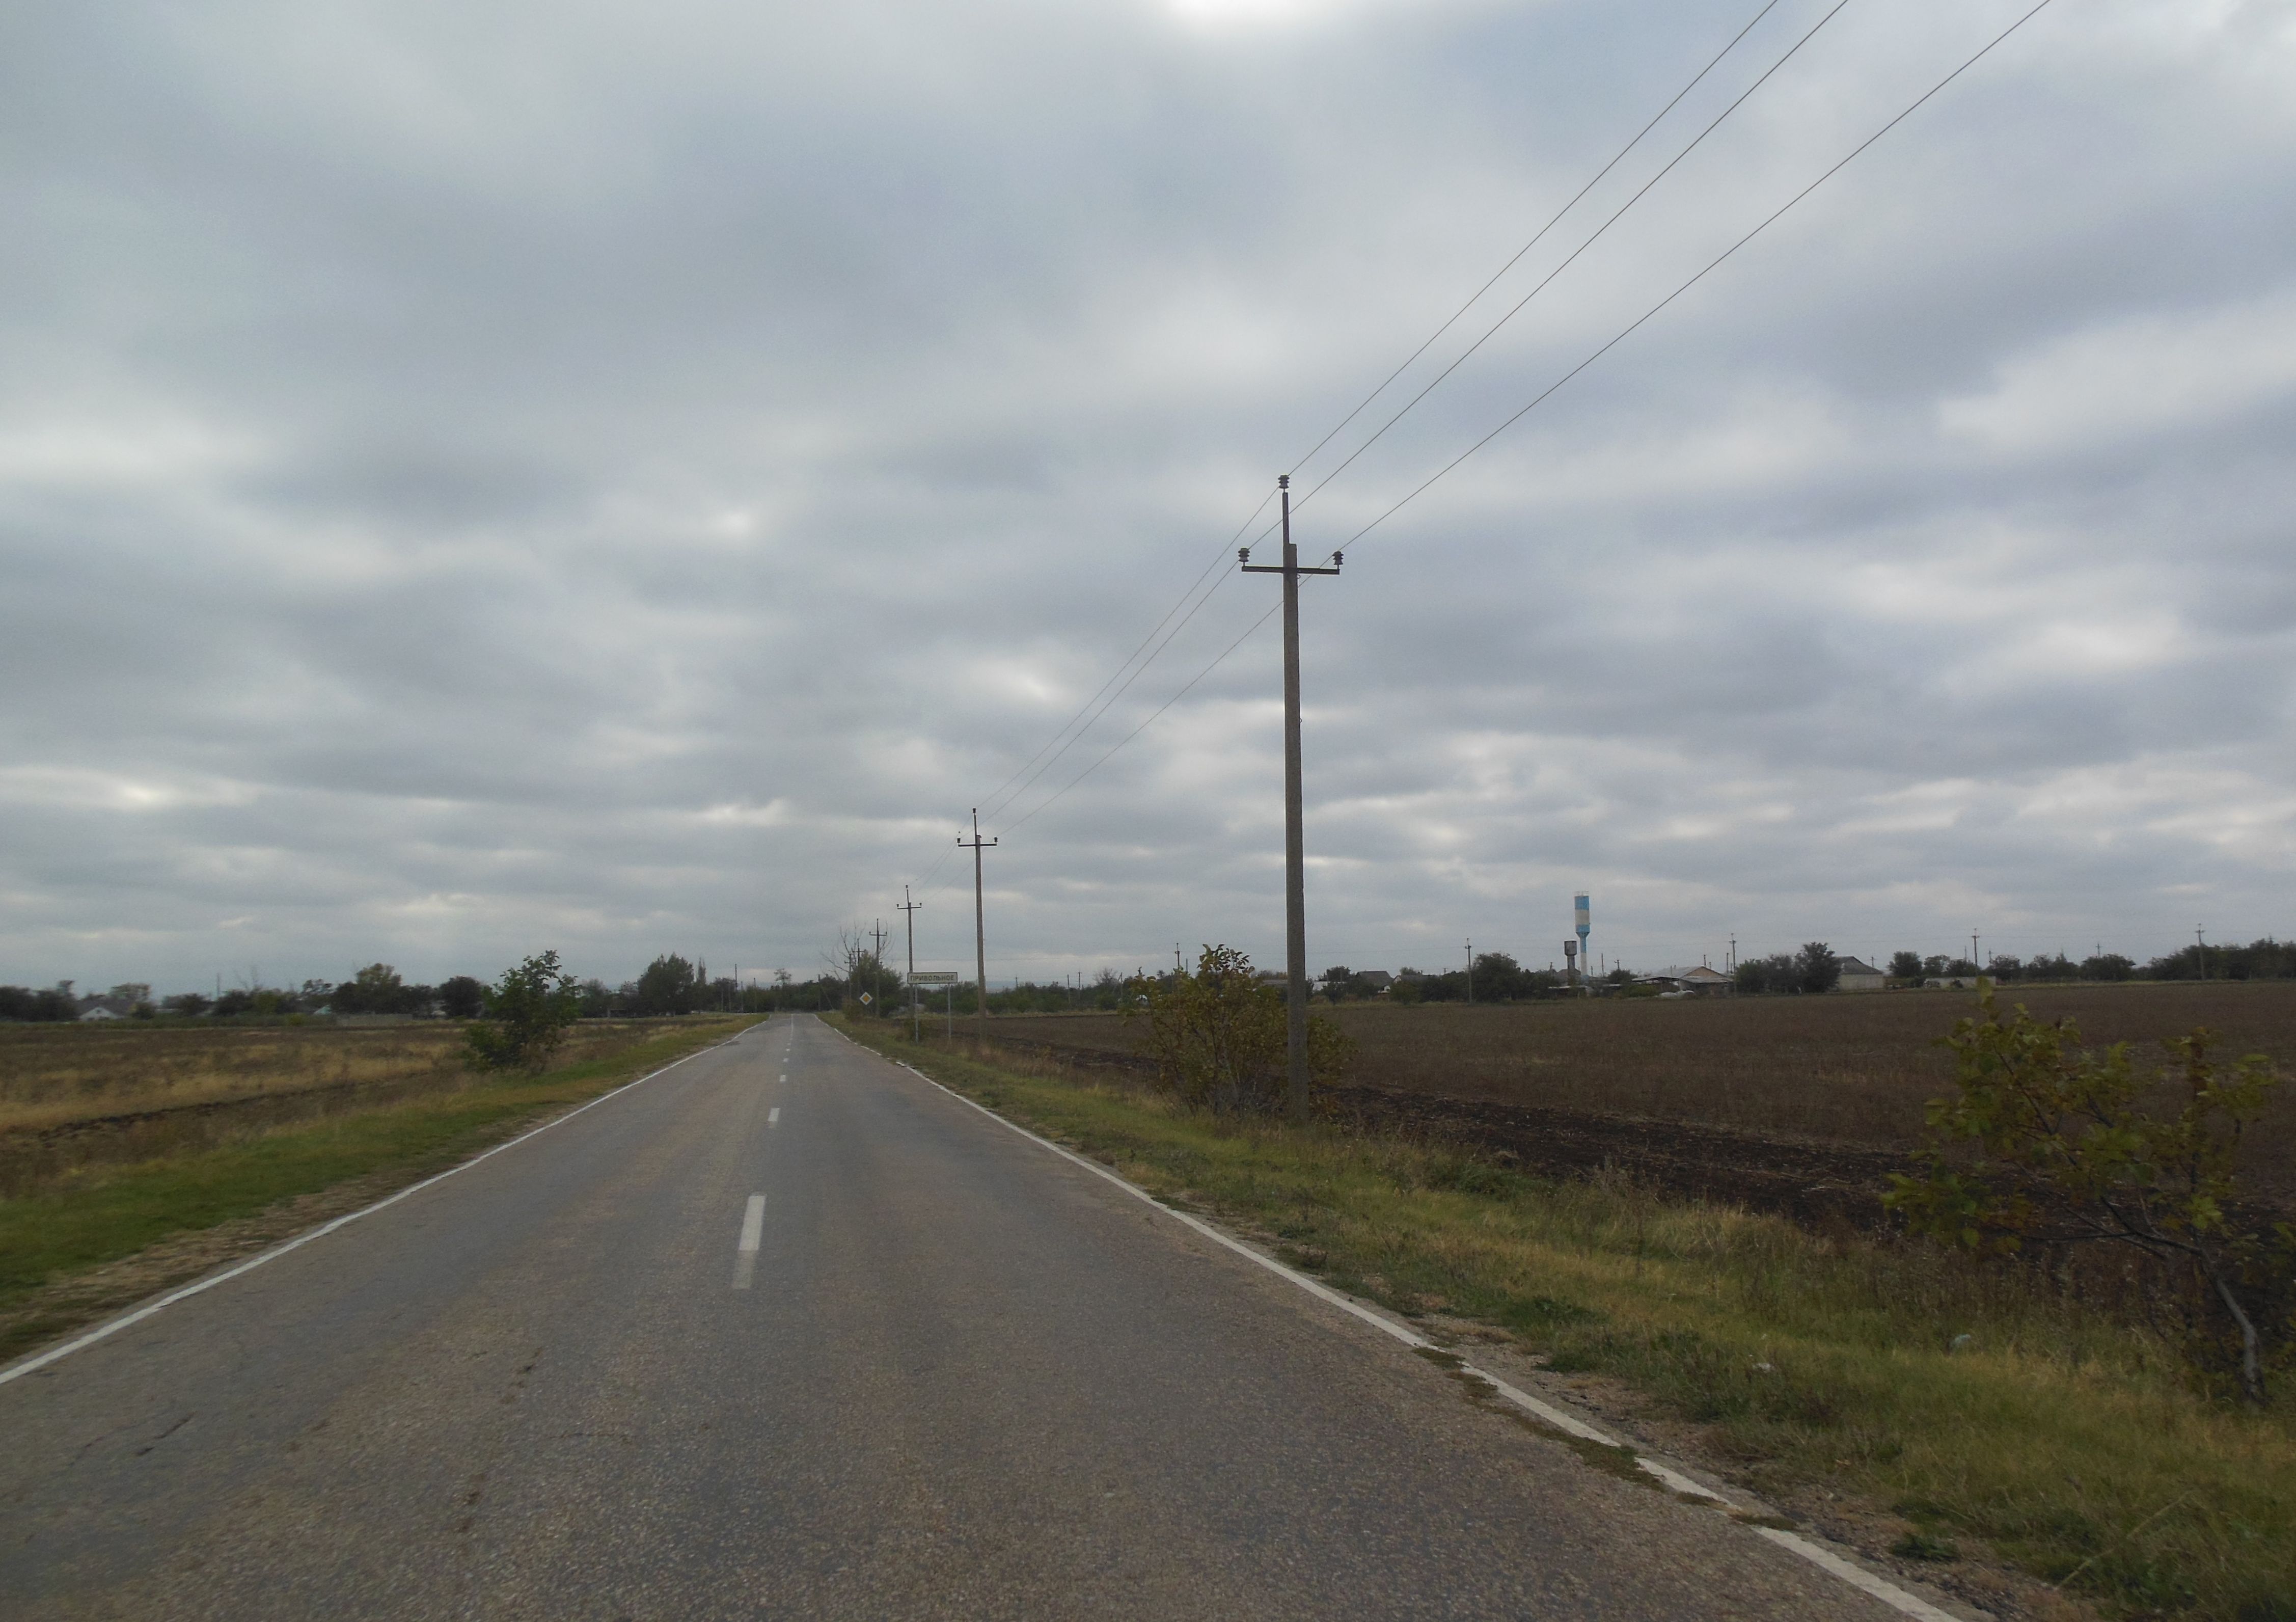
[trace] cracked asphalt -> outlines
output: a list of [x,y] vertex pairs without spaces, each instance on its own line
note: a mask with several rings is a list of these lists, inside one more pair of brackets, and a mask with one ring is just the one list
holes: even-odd
[[[777,1019],[434,1186],[0,1389],[0,1614],[12,1618],[1888,1618],[1896,1614],[1719,1516],[1588,1467],[1566,1447],[1477,1407],[1442,1371],[805,1017]],[[748,1285],[735,1288],[746,1207],[765,1198]]]

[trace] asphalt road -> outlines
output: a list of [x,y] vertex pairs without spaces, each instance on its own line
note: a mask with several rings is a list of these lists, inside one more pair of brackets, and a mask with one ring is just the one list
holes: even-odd
[[1721,1517],[1595,1470],[1559,1445],[1472,1404],[1439,1369],[806,1017],[762,1026],[468,1170],[0,1389],[0,1616],[190,1618],[1888,1618],[1895,1614]]

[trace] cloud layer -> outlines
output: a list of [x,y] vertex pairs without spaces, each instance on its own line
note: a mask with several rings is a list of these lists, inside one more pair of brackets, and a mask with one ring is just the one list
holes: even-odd
[[[842,7],[264,5],[26,12],[0,25],[0,458],[7,734],[0,760],[0,981],[340,977],[380,957],[419,978],[493,969],[545,943],[611,980],[664,950],[808,973],[839,926],[884,918],[915,885],[921,963],[970,963],[970,876],[953,844],[969,806],[988,805],[992,975],[1122,968],[1209,939],[1281,959],[1280,684],[1270,623],[1078,781],[1267,610],[1273,582],[1230,575],[1092,729],[1005,804],[999,794],[1226,548],[1270,486],[1545,222],[1756,11],[1755,0],[1521,5],[1188,0],[1100,6],[881,3]],[[2129,951],[2287,930],[2296,888],[2292,433],[2296,416],[2296,27],[2272,4],[2054,5],[1741,252],[1416,500],[1380,515],[1791,197],[2026,9],[1993,0],[1847,8],[1425,401],[1324,489],[1321,479],[1825,13],[1786,0],[1373,409],[1297,470],[1302,546],[1320,553],[1380,520],[1306,596],[1311,956],[1361,967],[1449,963],[1465,941],[1545,963],[1589,889],[1602,948],[1643,967],[1827,939],[1846,950]]]

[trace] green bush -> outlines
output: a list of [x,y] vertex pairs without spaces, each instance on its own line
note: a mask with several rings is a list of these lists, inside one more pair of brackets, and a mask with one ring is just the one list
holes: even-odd
[[[2139,1251],[2184,1278],[2202,1315],[2231,1331],[2243,1396],[2262,1404],[2266,1332],[2254,1305],[2285,1292],[2296,1236],[2285,1222],[2268,1233],[2259,1219],[2244,1218],[2234,1164],[2243,1128],[2260,1113],[2278,1078],[2266,1058],[2253,1054],[2224,1069],[2209,1058],[2206,1029],[2163,1043],[2177,1062],[2169,1070],[2147,1075],[2132,1064],[2126,1042],[2090,1052],[2071,1021],[2038,1022],[2020,1004],[2005,1018],[1985,984],[1978,1017],[1961,1020],[1945,1042],[1956,1056],[1956,1092],[1928,1105],[1928,1140],[1919,1174],[1896,1174],[1886,1201],[1918,1232],[1960,1247],[2012,1252],[2032,1243],[2117,1245]],[[2164,1092],[2181,1101],[2173,1114],[2154,1106]],[[2209,1336],[2194,1346],[2206,1362]]]
[[[1261,982],[1246,954],[1223,945],[1206,945],[1194,975],[1176,974],[1168,982],[1139,980],[1132,989],[1146,1008],[1128,1009],[1128,1017],[1145,1017],[1149,1030],[1142,1050],[1158,1066],[1160,1081],[1185,1103],[1218,1111],[1272,1112],[1284,1107],[1288,1088],[1288,1011],[1283,992]],[[1309,1015],[1308,1058],[1311,1079],[1317,1085],[1332,1085],[1342,1076],[1353,1053],[1354,1042],[1323,1016]]]
[[466,1037],[469,1060],[475,1068],[496,1071],[519,1069],[537,1073],[544,1069],[580,1014],[582,994],[579,986],[562,967],[555,950],[528,958],[520,966],[505,971],[497,983],[485,992],[483,1019],[471,1027]]

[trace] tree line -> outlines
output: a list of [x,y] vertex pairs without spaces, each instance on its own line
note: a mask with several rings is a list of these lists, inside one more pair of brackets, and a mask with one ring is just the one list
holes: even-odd
[[[377,962],[360,968],[342,983],[309,978],[294,987],[253,984],[225,990],[217,997],[194,992],[134,1002],[128,1017],[144,1019],[256,1023],[323,1016],[381,1016],[472,1020],[485,1015],[488,983],[469,975],[456,975],[434,984],[406,982],[392,964]],[[573,984],[569,993],[583,1018],[655,1017],[698,1012],[767,1012],[779,1009],[819,1009],[840,1005],[836,990],[814,983],[793,983],[784,972],[772,986],[741,985],[731,976],[710,977],[705,962],[664,953],[636,978],[612,986],[595,977]],[[0,986],[0,1021],[67,1023],[79,1018],[83,1002],[67,981],[47,989]]]

